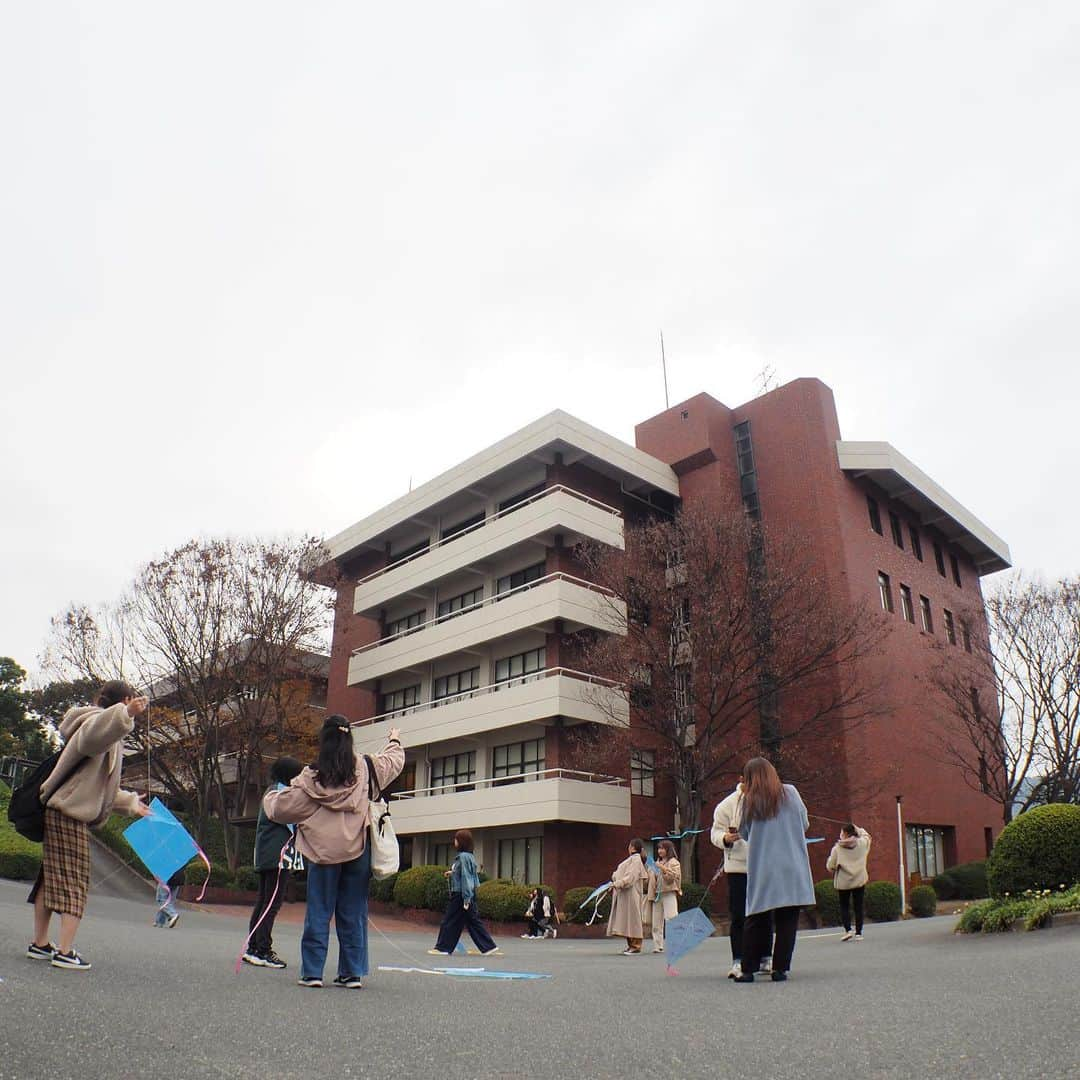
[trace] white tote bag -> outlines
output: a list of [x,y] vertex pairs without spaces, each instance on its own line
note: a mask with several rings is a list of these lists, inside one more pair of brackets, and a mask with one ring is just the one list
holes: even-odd
[[368,840],[371,856],[371,875],[377,879],[385,879],[397,873],[400,865],[400,852],[387,801],[377,784],[374,765],[370,756],[365,754],[364,758],[368,771],[369,795],[369,815]]

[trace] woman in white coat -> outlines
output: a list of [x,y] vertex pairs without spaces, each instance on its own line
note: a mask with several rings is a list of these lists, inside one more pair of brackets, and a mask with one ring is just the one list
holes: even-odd
[[607,936],[624,936],[627,941],[627,947],[622,955],[639,955],[642,949],[643,921],[643,887],[648,878],[644,855],[644,840],[634,837],[628,847],[628,856],[615,870],[612,876],[612,893],[611,910],[606,932]]

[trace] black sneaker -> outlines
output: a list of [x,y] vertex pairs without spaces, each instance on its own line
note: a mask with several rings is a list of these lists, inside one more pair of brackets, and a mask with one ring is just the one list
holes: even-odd
[[287,967],[287,962],[275,954],[272,950],[261,958],[264,966],[276,969],[283,969]]
[[302,976],[298,981],[299,986],[310,988],[323,988],[323,981],[321,978],[312,976]]
[[63,969],[77,971],[87,971],[92,967],[91,963],[82,958],[80,954],[74,950],[69,953],[64,953],[56,950],[51,959],[51,966]]
[[253,966],[266,966],[267,962],[265,958],[258,954],[250,951],[244,954],[242,958],[243,962]]
[[32,942],[28,947],[26,954],[28,958],[39,960],[51,960],[57,951],[57,947],[50,942],[45,946],[40,946]]
[[339,975],[333,981],[333,985],[345,988],[354,989],[363,989],[363,984],[360,976],[344,975]]
[[771,974],[771,980],[774,982],[780,982],[789,980],[787,972],[781,971],[773,971]]

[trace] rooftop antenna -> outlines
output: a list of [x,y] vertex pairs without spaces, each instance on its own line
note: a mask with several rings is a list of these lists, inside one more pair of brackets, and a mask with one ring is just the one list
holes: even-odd
[[668,389],[668,385],[663,334],[661,329],[660,334],[660,338],[662,365],[664,386],[665,402],[665,409],[670,408]]

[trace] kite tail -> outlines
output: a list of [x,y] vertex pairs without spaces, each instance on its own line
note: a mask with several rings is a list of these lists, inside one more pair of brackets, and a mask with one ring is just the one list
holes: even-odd
[[679,974],[678,970],[670,964],[666,964],[666,975],[670,977],[671,976],[678,976]]
[[604,889],[596,898],[593,913],[585,924],[587,926],[591,926],[599,916],[599,907],[604,898],[611,887],[610,884],[607,889]]
[[202,902],[206,889],[209,884],[212,870],[210,862],[203,850],[199,847],[197,853],[204,863],[206,867],[206,877],[201,888],[199,895],[196,897],[194,902]]

